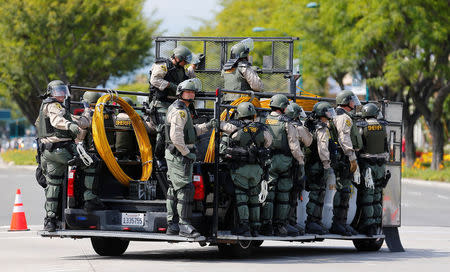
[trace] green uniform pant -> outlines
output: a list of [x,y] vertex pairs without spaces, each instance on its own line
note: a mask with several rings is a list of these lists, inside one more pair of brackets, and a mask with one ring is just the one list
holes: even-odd
[[260,205],[258,197],[260,190],[260,182],[263,171],[259,165],[253,164],[240,167],[231,171],[231,177],[234,184],[236,200],[236,203],[240,224],[246,224],[250,223],[250,226],[254,229],[258,229],[261,224],[260,221]]
[[96,164],[92,164],[92,165],[85,169],[84,172],[85,176],[84,177],[84,184],[86,189],[83,196],[84,197],[84,201],[88,201],[94,199],[98,197],[96,193],[95,187],[97,187],[96,175],[97,171]]
[[[381,185],[384,179],[385,171],[385,164],[379,165],[375,163],[368,163],[364,160],[361,160],[360,166],[362,179],[361,183],[358,187],[358,197],[357,206],[358,206],[356,215],[357,223],[357,227],[361,229],[362,228],[369,226],[373,224],[377,224],[381,226],[382,214],[382,189]],[[367,188],[365,186],[365,182],[364,180],[365,174],[368,168],[371,168],[372,178],[374,181],[375,189]]]
[[174,156],[166,149],[165,156],[167,161],[168,171],[167,175],[170,185],[167,192],[167,200],[166,204],[167,212],[167,221],[171,223],[190,224],[192,215],[193,198],[195,193],[195,189],[192,182],[193,164],[187,165],[183,156]]
[[263,204],[261,217],[262,217],[263,224],[271,224],[272,222],[276,224],[286,224],[288,215],[290,209],[289,196],[293,183],[292,178],[290,174],[290,170],[292,162],[292,158],[281,154],[277,154],[272,157],[272,163],[269,170],[269,191],[266,200]]
[[349,202],[351,194],[351,188],[353,179],[353,175],[350,171],[350,165],[349,161],[347,157],[345,157],[338,166],[336,173],[336,192],[333,201],[333,222],[343,224],[347,224],[347,214],[349,206]]
[[46,199],[45,203],[46,217],[51,218],[56,218],[61,199],[61,187],[64,181],[67,170],[68,165],[68,161],[73,158],[72,154],[68,149],[64,148],[58,148],[50,152],[49,150],[45,150],[42,154],[42,160],[46,167],[46,174],[47,186],[45,190]]
[[324,202],[326,187],[326,182],[324,179],[324,171],[320,161],[313,164],[306,166],[307,180],[306,188],[309,193],[309,200],[306,206],[307,221],[310,222],[320,223],[322,218],[322,213]]

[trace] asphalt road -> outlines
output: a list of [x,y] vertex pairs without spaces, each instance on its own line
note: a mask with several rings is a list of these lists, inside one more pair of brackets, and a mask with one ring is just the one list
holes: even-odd
[[[335,270],[358,271],[362,269],[368,271],[401,271],[405,270],[418,271],[441,269],[447,270],[450,266],[450,185],[431,182],[404,180],[402,191],[402,224],[400,234],[406,253],[390,253],[385,244],[379,252],[364,253],[356,251],[350,241],[329,240],[319,243],[264,242],[263,246],[248,259],[238,260],[221,259],[215,247],[201,247],[196,244],[181,243],[177,244],[146,242],[132,242],[124,255],[120,257],[101,257],[94,252],[88,239],[73,240],[69,239],[48,239],[39,237],[35,231],[42,229],[44,196],[42,188],[35,182],[33,169],[0,165],[0,183],[3,187],[0,191],[0,227],[0,267],[0,271],[140,271],[157,269],[161,271],[249,271],[273,271],[278,268],[287,271],[307,269],[311,271],[326,271]],[[8,232],[15,194],[20,187],[28,224],[32,231],[26,232]]]

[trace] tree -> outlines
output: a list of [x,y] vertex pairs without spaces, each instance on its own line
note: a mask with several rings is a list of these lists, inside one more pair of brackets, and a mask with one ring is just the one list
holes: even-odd
[[[307,0],[280,0],[274,5],[266,5],[265,1],[238,1],[229,0],[222,2],[224,10],[216,16],[216,22],[207,27],[209,31],[229,29],[230,35],[248,34],[248,30],[255,26],[277,29],[292,36],[298,36],[302,39],[305,85],[323,88],[327,77],[332,75],[342,85],[342,77],[349,72],[358,72],[366,78],[370,89],[371,99],[375,100],[384,98],[394,101],[400,101],[404,103],[403,117],[405,130],[407,163],[411,166],[414,160],[413,127],[419,117],[423,115],[432,133],[433,141],[433,168],[437,168],[442,161],[444,138],[442,116],[444,102],[449,92],[449,69],[450,39],[449,30],[450,7],[446,1],[419,0],[363,0],[341,1],[326,0],[320,1],[320,9],[306,9]],[[249,18],[245,23],[235,22],[236,18]],[[261,14],[261,4],[265,8]],[[241,6],[246,10],[236,9]]]
[[150,38],[159,26],[159,21],[147,22],[142,15],[143,0],[133,0],[111,1],[92,0],[88,1],[80,0],[63,1],[57,0],[0,0],[0,88],[7,91],[15,102],[19,105],[23,113],[32,124],[36,118],[39,110],[40,100],[36,97],[45,90],[46,86],[51,80],[58,79],[75,84],[90,86],[104,85],[111,76],[121,76],[147,63],[150,55],[151,42]]

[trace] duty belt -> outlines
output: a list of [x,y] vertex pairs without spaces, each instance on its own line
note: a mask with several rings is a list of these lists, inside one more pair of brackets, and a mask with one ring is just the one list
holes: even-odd
[[389,156],[388,153],[372,154],[366,153],[362,153],[364,154],[359,154],[359,157],[365,159],[383,159],[387,160]]
[[41,143],[39,147],[42,153],[44,150],[48,150],[49,152],[53,152],[55,149],[60,148],[64,148],[71,145],[72,143],[72,141],[61,141],[63,142],[49,143]]
[[[169,144],[168,143],[167,148],[172,155],[177,156],[182,156],[181,152],[176,148],[174,144]],[[195,153],[196,151],[196,149],[194,145],[190,146],[191,145],[187,145],[188,148],[191,153]]]

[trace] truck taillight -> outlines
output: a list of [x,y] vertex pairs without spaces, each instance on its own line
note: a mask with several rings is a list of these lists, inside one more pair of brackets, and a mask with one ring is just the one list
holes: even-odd
[[67,193],[67,197],[74,197],[74,183],[76,171],[76,169],[71,169],[68,174],[68,180]]
[[203,178],[201,175],[193,175],[193,182],[195,189],[194,200],[203,200],[205,197],[205,192]]

